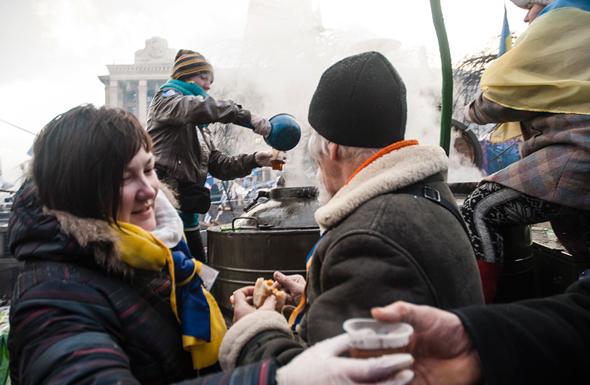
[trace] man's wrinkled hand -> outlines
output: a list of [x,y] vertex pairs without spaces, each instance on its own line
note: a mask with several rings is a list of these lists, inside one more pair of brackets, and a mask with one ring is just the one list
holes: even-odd
[[276,297],[272,295],[268,297],[260,308],[257,310],[252,301],[253,300],[254,286],[249,286],[236,290],[230,298],[230,300],[233,306],[233,323],[235,323],[245,316],[258,310],[275,310],[276,304]]
[[412,385],[428,385],[432,384],[445,385],[470,385],[477,384],[481,378],[481,366],[478,353],[474,348],[468,335],[459,317],[452,313],[428,306],[419,306],[400,301],[381,308],[375,308],[371,311],[374,318],[382,322],[406,322],[414,327],[414,333],[406,350],[415,358],[414,371],[416,375]]
[[292,305],[296,306],[298,303],[305,289],[306,282],[304,277],[298,274],[290,275],[286,275],[278,271],[276,271],[273,276],[275,281],[274,286],[283,289],[287,294],[287,299],[286,304]]

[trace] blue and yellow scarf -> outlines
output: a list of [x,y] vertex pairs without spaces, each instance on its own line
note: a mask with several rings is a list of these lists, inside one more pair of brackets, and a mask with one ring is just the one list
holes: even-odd
[[198,274],[202,264],[197,260],[190,258],[190,252],[187,245],[182,241],[171,250],[151,233],[129,223],[119,222],[119,227],[112,225],[113,229],[119,238],[115,245],[123,261],[131,267],[142,270],[159,271],[166,268],[171,281],[170,303],[173,312],[180,323],[183,334],[182,339],[184,349],[191,353],[194,369],[201,369],[214,365],[217,361],[219,347],[227,329],[225,322],[217,303],[212,295],[203,287],[202,282]]

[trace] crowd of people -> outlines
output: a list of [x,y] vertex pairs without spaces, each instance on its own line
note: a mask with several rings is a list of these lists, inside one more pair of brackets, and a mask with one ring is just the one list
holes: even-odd
[[[405,137],[407,109],[405,85],[392,63],[378,52],[366,52],[341,59],[324,71],[310,102],[308,118],[312,131],[306,149],[318,167],[322,188],[320,207],[314,214],[322,235],[306,258],[306,276],[273,274],[293,311],[287,316],[276,310],[277,296],[271,295],[257,309],[252,302],[252,285],[233,293],[234,318],[229,330],[211,292],[211,277],[196,230],[198,218],[211,204],[204,184],[208,172],[221,179],[237,178],[271,162],[270,151],[232,156],[217,151],[209,138],[207,124],[218,121],[246,125],[264,137],[270,133],[270,123],[230,101],[217,101],[207,94],[213,80],[213,67],[197,51],[179,50],[170,80],[162,86],[150,106],[147,131],[131,113],[119,109],[81,105],[59,115],[44,127],[34,142],[31,173],[16,195],[10,220],[10,248],[14,256],[25,263],[14,290],[10,313],[10,375],[12,384],[258,384],[262,385],[345,384],[583,384],[590,348],[590,278],[582,278],[561,295],[501,305],[491,305],[502,262],[502,225],[547,220],[585,223],[588,216],[590,97],[590,72],[587,67],[590,20],[590,0],[514,1],[529,10],[530,27],[514,48],[489,66],[482,79],[482,94],[466,108],[468,117],[477,123],[520,121],[524,136],[523,159],[483,181],[459,210],[445,180],[448,164],[444,150]],[[350,336],[342,334],[342,322],[354,317],[372,317],[384,323],[407,322],[415,331],[404,352],[367,359],[349,357]],[[588,229],[580,225],[576,228],[588,243]]]

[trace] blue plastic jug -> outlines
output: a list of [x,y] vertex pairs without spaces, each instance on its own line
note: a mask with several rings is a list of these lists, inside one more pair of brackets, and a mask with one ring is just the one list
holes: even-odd
[[301,128],[293,116],[285,113],[280,113],[270,118],[269,121],[271,124],[271,132],[268,137],[264,138],[266,143],[275,149],[282,151],[287,151],[292,149],[299,143],[301,136]]

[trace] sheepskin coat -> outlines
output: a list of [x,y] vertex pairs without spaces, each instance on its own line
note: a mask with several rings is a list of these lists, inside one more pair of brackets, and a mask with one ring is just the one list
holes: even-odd
[[447,157],[439,147],[414,145],[397,150],[381,156],[360,171],[323,206],[316,211],[315,217],[324,233],[315,250],[307,276],[307,306],[297,334],[293,335],[286,322],[279,314],[268,311],[257,311],[241,319],[230,328],[220,350],[220,362],[224,368],[246,364],[267,357],[275,357],[280,364],[285,364],[307,346],[342,333],[342,324],[347,319],[355,317],[370,317],[370,309],[400,300],[443,308],[450,308],[483,303],[480,279],[470,241],[461,224],[450,211],[433,201],[403,191],[427,185],[435,189],[449,202],[455,201],[443,177],[447,170]]

